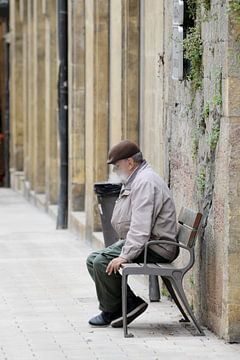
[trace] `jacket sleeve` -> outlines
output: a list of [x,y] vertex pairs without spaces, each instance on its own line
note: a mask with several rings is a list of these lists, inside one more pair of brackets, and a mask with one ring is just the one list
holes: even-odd
[[[153,224],[154,224],[156,215],[154,210],[155,196],[155,192],[154,185],[147,181],[142,181],[134,186],[134,189],[132,189],[132,204],[131,202],[132,209],[132,213],[129,231],[128,231],[125,243],[119,256],[126,260],[126,261],[130,262],[134,259],[140,255],[144,248],[145,244],[150,238]],[[158,193],[158,200],[160,197]]]

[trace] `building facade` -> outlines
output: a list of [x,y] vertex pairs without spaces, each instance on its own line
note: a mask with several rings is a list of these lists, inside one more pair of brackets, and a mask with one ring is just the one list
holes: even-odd
[[[178,213],[182,205],[204,212],[204,219],[197,245],[197,258],[195,267],[185,283],[195,311],[203,324],[228,341],[240,342],[240,188],[239,136],[240,132],[240,68],[239,64],[240,44],[239,2],[234,0],[171,1],[167,0],[68,0],[10,0],[9,38],[10,48],[10,169],[11,187],[23,193],[25,197],[57,218],[59,208],[59,193],[64,182],[61,176],[61,167],[67,166],[67,211],[65,217],[68,226],[94,247],[103,245],[97,203],[93,188],[95,182],[108,180],[112,170],[106,164],[108,148],[122,139],[131,139],[139,144],[145,157],[168,184],[172,190]],[[61,33],[65,30],[67,59],[65,84],[68,102],[64,106],[67,116],[67,130],[60,137],[59,124],[59,91],[61,79],[61,64],[59,52],[59,41],[63,41]],[[66,6],[65,28],[59,20],[59,8],[62,4]],[[179,51],[174,53],[174,30],[181,41],[175,44]],[[173,71],[177,69],[180,73],[179,78],[173,80]],[[67,165],[63,160],[61,150],[67,154]],[[181,15],[181,4],[184,4],[184,16]],[[62,148],[64,137],[66,148]]]

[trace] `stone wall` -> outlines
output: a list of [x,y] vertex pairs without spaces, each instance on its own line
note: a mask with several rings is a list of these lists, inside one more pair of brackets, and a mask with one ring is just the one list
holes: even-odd
[[[194,90],[194,81],[186,80],[189,71],[182,82],[172,80],[169,72],[164,73],[168,79],[169,95],[165,104],[166,110],[166,133],[169,141],[168,154],[169,168],[168,179],[178,210],[183,204],[204,213],[203,228],[199,237],[197,249],[197,263],[193,273],[189,275],[186,285],[193,297],[192,303],[203,323],[216,332],[230,341],[239,341],[240,332],[239,313],[239,302],[240,280],[236,275],[239,270],[239,263],[237,259],[240,249],[236,245],[236,235],[238,227],[234,227],[234,238],[231,233],[233,217],[235,222],[239,216],[239,203],[237,187],[239,181],[236,174],[238,165],[237,156],[238,148],[234,140],[239,130],[239,100],[240,90],[233,87],[239,77],[239,64],[237,67],[237,51],[239,54],[239,43],[236,38],[237,25],[228,19],[234,16],[229,10],[228,2],[212,0],[210,8],[202,4],[196,17],[195,23],[200,29],[202,48],[202,73],[201,86]],[[172,14],[171,7],[165,6],[165,17],[171,20]],[[165,61],[171,63],[171,49],[167,46]],[[171,41],[171,27],[164,29],[168,36],[167,43]]]

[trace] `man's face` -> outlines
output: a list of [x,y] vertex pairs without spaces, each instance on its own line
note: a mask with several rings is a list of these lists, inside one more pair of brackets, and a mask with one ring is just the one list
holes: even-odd
[[124,183],[130,175],[135,168],[135,164],[132,158],[127,158],[129,159],[123,159],[116,162],[113,167],[113,172],[114,172],[119,176],[120,180]]

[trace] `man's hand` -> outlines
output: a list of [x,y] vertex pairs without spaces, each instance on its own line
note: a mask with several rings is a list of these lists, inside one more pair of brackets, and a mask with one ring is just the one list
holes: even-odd
[[109,274],[107,275],[111,275],[113,271],[116,275],[117,270],[118,271],[122,264],[127,262],[126,260],[120,257],[118,257],[116,258],[111,261],[110,262],[107,267],[106,272]]

